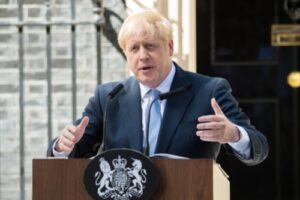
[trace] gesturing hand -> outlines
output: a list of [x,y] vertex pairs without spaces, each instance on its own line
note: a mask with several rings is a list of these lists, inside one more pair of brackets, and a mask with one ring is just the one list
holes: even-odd
[[74,146],[81,138],[82,137],[86,127],[87,126],[89,122],[89,119],[86,115],[81,121],[79,125],[75,126],[76,125],[69,125],[65,126],[60,135],[58,138],[58,141],[55,147],[55,150],[59,152],[65,151],[66,152],[70,152],[73,150]]
[[238,128],[231,122],[228,119],[222,111],[215,99],[216,98],[212,98],[211,103],[211,105],[214,111],[215,115],[208,115],[202,116],[198,118],[197,129],[196,135],[199,136],[200,139],[204,141],[217,142],[221,143],[236,142],[240,139],[240,133]]

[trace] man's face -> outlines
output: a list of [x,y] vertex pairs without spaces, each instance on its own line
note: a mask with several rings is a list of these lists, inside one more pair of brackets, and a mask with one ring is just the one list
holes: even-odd
[[152,88],[157,87],[166,77],[170,71],[172,62],[171,57],[173,53],[173,41],[171,41],[167,44],[157,37],[150,34],[142,36],[133,36],[128,38],[124,51],[129,65],[132,71],[136,77],[142,84]]

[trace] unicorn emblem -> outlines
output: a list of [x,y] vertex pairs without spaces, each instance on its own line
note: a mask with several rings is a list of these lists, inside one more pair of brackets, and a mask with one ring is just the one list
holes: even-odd
[[145,169],[142,169],[142,165],[141,161],[136,159],[132,158],[134,160],[132,164],[133,167],[132,168],[128,173],[130,177],[133,177],[132,183],[134,184],[129,188],[135,190],[142,195],[143,193],[143,183],[146,183],[146,177],[147,173]]

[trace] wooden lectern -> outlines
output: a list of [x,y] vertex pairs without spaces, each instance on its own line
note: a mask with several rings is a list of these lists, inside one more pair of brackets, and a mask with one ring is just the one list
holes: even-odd
[[[154,200],[230,200],[230,189],[229,182],[226,175],[215,161],[207,159],[178,160],[174,159],[153,159],[154,164],[158,169],[160,177],[158,190],[155,193],[152,198]],[[92,199],[86,191],[84,186],[83,179],[84,171],[91,160],[85,159],[33,159],[33,200],[90,200]]]

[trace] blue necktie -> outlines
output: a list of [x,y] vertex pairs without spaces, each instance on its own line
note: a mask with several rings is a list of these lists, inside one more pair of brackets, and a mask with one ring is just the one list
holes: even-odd
[[150,96],[152,97],[152,101],[154,100],[153,104],[150,111],[148,112],[150,112],[149,133],[149,155],[153,155],[155,151],[156,146],[159,132],[161,124],[161,114],[160,103],[158,99],[157,98],[160,93],[159,91],[155,89],[151,89]]

